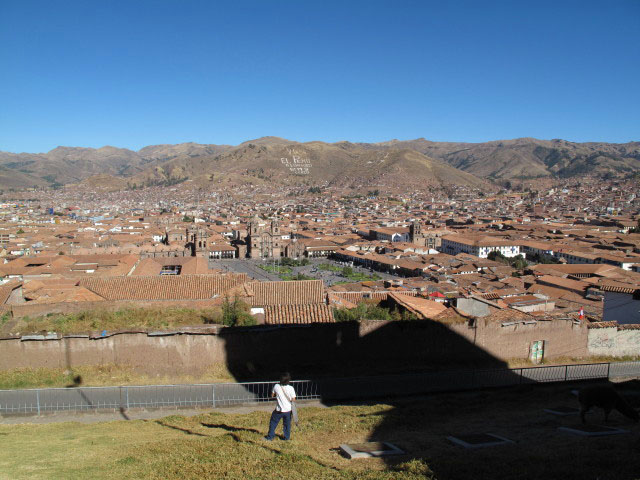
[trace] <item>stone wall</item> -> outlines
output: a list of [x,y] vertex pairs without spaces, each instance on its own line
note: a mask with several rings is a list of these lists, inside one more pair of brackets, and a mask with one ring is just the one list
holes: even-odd
[[513,358],[528,359],[531,342],[545,339],[545,359],[557,356],[582,356],[587,354],[587,328],[564,321],[540,322],[534,325],[516,325],[505,327],[480,321],[475,328],[464,323],[447,326],[437,322],[426,321],[373,322],[351,322],[300,326],[223,329],[217,334],[180,334],[157,337],[141,333],[120,334],[98,339],[77,338],[41,341],[0,340],[0,369],[32,367],[60,367],[113,364],[130,366],[143,373],[196,373],[216,365],[224,364],[238,380],[272,377],[275,372],[286,370],[306,375],[354,375],[435,368],[460,364],[501,368],[506,366],[505,360]]
[[[517,323],[509,326],[503,326],[499,323],[489,323],[483,327],[479,327],[475,343],[489,353],[502,358],[528,358],[532,342],[544,340],[544,359],[551,359],[558,357],[585,357],[589,355],[587,348],[588,329],[585,324],[575,324],[571,321],[556,320],[554,321],[540,321],[534,324]],[[484,322],[480,318],[479,323]]]
[[617,327],[616,326],[603,328],[593,328],[589,329],[588,340],[588,350],[591,355],[606,356],[640,356],[640,329],[632,328]]

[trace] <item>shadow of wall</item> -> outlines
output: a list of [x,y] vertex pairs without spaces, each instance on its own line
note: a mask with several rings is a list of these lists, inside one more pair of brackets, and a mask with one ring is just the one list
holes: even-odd
[[[253,335],[244,335],[231,329],[223,333],[228,368],[237,381],[260,381],[277,379],[281,371],[289,371],[294,379],[315,379],[321,400],[326,403],[339,402],[347,400],[379,401],[397,408],[402,397],[417,395],[414,399],[420,403],[420,393],[466,389],[486,372],[499,372],[498,378],[492,377],[491,386],[516,383],[519,377],[507,369],[507,364],[474,344],[474,329],[466,324],[455,329],[434,321],[420,320],[363,324],[352,322],[256,330]],[[383,440],[385,433],[402,426],[402,416],[394,408],[386,411],[369,438],[373,441]]]
[[290,371],[295,378],[315,378],[363,376],[430,371],[455,368],[507,368],[506,363],[473,344],[474,329],[465,325],[455,330],[437,322],[426,320],[362,324],[351,322],[290,327],[256,328],[250,336],[229,328],[220,333],[224,343],[228,369],[237,381],[274,380],[283,371]]

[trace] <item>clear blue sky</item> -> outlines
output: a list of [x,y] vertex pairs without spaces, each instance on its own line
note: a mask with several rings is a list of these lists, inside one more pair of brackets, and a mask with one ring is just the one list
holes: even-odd
[[432,140],[479,141],[525,137],[622,142],[640,139],[640,0],[522,1],[356,1],[266,0],[260,1],[118,0],[0,0],[0,150],[42,152],[60,145],[97,147],[108,145],[137,149],[148,144],[187,142],[235,144],[269,134],[300,141],[376,141],[424,137]]

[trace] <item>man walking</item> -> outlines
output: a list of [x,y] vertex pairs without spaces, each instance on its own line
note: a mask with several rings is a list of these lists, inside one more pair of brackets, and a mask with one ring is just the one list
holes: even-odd
[[289,373],[281,374],[280,383],[275,385],[272,391],[271,396],[276,398],[276,407],[271,416],[268,435],[264,439],[270,441],[274,439],[275,435],[275,431],[281,419],[283,420],[283,426],[284,440],[289,440],[290,436],[292,413],[292,403],[296,397],[294,388],[290,385],[291,378]]

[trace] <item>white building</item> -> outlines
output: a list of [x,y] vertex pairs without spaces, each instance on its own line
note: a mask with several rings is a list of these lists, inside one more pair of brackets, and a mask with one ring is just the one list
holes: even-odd
[[460,253],[467,253],[482,258],[487,258],[490,253],[494,251],[498,252],[505,257],[514,257],[520,255],[520,246],[514,242],[502,240],[487,236],[477,237],[457,235],[442,236],[442,244],[440,248],[440,252],[452,255],[456,255]]

